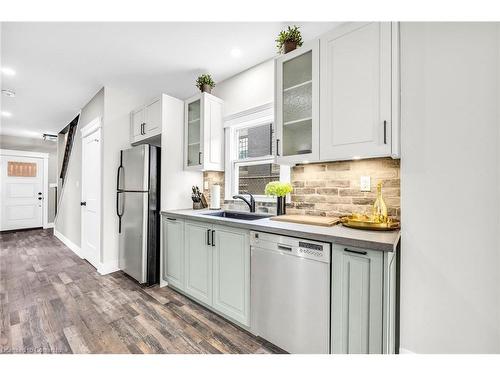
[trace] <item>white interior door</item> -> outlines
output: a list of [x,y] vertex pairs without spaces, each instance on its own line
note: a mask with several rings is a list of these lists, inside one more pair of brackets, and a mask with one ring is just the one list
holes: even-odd
[[86,259],[94,266],[98,268],[100,261],[101,214],[101,128],[98,129],[87,135],[82,138],[82,222],[82,255]]
[[0,223],[0,230],[14,230],[18,229],[43,227],[43,217],[44,167],[43,158],[25,157],[18,156],[2,155],[0,158],[0,168],[1,172],[0,185],[1,208]]

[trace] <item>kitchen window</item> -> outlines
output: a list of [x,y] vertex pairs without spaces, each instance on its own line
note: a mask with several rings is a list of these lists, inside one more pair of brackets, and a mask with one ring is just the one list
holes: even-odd
[[252,193],[257,201],[274,201],[274,198],[265,196],[265,186],[272,181],[290,182],[290,166],[281,166],[275,163],[275,133],[273,124],[272,107],[267,110],[239,116],[230,121],[230,125],[226,124],[226,169],[225,173],[226,185],[226,199],[238,194]]

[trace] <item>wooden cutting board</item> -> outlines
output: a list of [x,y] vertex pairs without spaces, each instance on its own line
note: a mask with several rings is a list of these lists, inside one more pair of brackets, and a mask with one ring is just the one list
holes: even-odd
[[326,217],[303,215],[282,215],[280,216],[275,216],[271,218],[271,220],[283,222],[288,222],[302,224],[314,225],[321,226],[325,226],[327,227],[335,225],[340,222],[340,219],[335,217]]

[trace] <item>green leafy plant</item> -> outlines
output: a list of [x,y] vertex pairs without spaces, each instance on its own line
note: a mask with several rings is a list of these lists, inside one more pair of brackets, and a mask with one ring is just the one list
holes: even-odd
[[202,90],[203,85],[208,85],[212,87],[212,88],[215,87],[215,83],[210,75],[211,74],[203,74],[198,77],[196,81],[196,85],[198,89]]
[[274,181],[268,183],[265,188],[265,194],[269,196],[283,197],[285,196],[292,191],[292,185],[289,183],[283,183],[279,181]]
[[285,53],[285,43],[293,43],[300,48],[303,44],[301,33],[298,26],[294,25],[294,27],[288,26],[287,30],[284,30],[280,32],[276,40],[276,46],[279,53]]

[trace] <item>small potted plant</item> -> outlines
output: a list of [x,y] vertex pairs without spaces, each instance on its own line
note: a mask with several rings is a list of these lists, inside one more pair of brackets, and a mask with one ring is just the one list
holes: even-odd
[[215,83],[212,78],[209,74],[203,74],[198,77],[196,81],[196,85],[201,92],[211,93],[211,89],[215,87]]
[[268,183],[265,188],[265,194],[269,196],[273,196],[277,197],[277,215],[282,215],[286,214],[286,200],[285,202],[286,195],[292,191],[292,185],[289,183],[283,183],[279,181],[274,181]]
[[280,32],[276,40],[276,46],[279,53],[285,54],[294,50],[298,47],[302,46],[303,44],[301,33],[299,30],[299,27],[294,25],[293,27],[288,26],[287,30],[284,30]]

